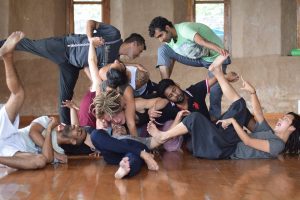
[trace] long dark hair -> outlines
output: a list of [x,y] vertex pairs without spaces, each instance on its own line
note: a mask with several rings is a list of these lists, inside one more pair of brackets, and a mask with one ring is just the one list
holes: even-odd
[[123,85],[128,83],[128,78],[126,72],[126,68],[125,70],[121,70],[113,68],[109,69],[106,75],[107,77],[107,85],[112,88],[115,89],[119,86]]
[[286,143],[285,148],[283,151],[283,153],[299,154],[300,152],[300,116],[297,114],[293,112],[290,112],[286,114],[288,114],[293,116],[294,118],[291,125],[295,127],[295,131],[292,132],[289,137]]

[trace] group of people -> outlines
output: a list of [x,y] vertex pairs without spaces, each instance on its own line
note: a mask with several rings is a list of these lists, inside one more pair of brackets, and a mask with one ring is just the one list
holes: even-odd
[[[138,57],[146,48],[145,39],[139,33],[133,33],[123,41],[118,29],[114,26],[91,20],[86,23],[86,35],[73,35],[35,40],[25,38],[23,32],[14,32],[5,40],[0,41],[0,56],[4,62],[7,87],[11,93],[9,98],[0,111],[0,164],[19,169],[33,169],[42,168],[49,162],[67,162],[67,154],[81,154],[100,153],[108,164],[120,165],[114,176],[119,179],[136,175],[145,163],[149,170],[158,170],[159,166],[155,160],[151,150],[163,145],[167,151],[177,151],[183,144],[196,157],[210,159],[229,159],[274,158],[281,153],[300,153],[300,116],[290,111],[279,119],[273,130],[265,120],[254,86],[242,79],[243,89],[249,93],[253,109],[253,115],[249,111],[243,98],[235,91],[230,82],[237,82],[240,77],[234,72],[226,72],[227,65],[231,63],[228,52],[224,48],[222,41],[208,26],[200,23],[186,22],[175,24],[161,16],[153,18],[149,26],[149,35],[164,43],[157,51],[157,64],[162,80],[158,83],[151,82],[148,70],[140,64],[128,64],[121,61],[120,56],[126,56],[131,59]],[[50,60],[58,65],[60,76],[60,88],[59,99],[62,104],[59,109],[60,123],[54,118],[43,116],[36,119],[27,127],[19,129],[19,113],[25,98],[24,89],[13,64],[13,50],[26,51]],[[208,68],[208,77],[192,85],[184,90],[170,78],[175,61],[191,66]],[[91,81],[91,86],[78,106],[72,101],[74,88],[81,68]],[[221,100],[223,94],[231,103],[229,109],[221,115]],[[210,93],[210,107],[209,110],[204,99]]]

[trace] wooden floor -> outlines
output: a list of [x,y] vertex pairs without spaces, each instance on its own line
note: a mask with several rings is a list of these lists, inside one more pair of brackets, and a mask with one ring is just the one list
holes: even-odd
[[156,199],[160,200],[171,199],[183,199],[187,200],[196,199],[214,200],[215,199],[227,200],[244,199],[265,199],[300,199],[300,162],[298,156],[287,156],[272,160],[228,160],[216,161],[199,159],[192,157],[188,152],[163,152],[155,158],[159,162],[160,170],[156,173],[143,168],[142,172],[135,177],[123,180],[115,180],[113,176],[118,166],[106,165],[102,159],[97,159],[85,157],[76,157],[70,158],[68,165],[49,165],[44,170],[30,171],[16,171],[5,168],[0,168],[0,200],[15,199],[80,199],[119,199],[123,200],[127,199],[132,200],[138,199],[149,200]]

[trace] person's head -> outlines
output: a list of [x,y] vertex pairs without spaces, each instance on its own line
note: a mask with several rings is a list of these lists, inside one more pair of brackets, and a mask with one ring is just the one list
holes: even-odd
[[283,117],[279,119],[275,126],[274,130],[277,134],[278,133],[288,134],[289,136],[285,146],[284,153],[288,152],[289,153],[300,153],[300,116],[293,112],[286,113]]
[[168,99],[170,102],[177,103],[182,103],[184,100],[185,96],[183,91],[182,90],[173,80],[169,79],[164,79],[160,81],[157,88],[158,88],[157,92],[160,97]]
[[124,40],[123,44],[127,44],[129,47],[127,54],[128,57],[132,59],[133,59],[139,56],[146,48],[145,39],[140,34],[136,33],[132,33],[131,35]]
[[95,97],[92,104],[94,106],[93,111],[94,112],[97,119],[100,119],[104,121],[109,124],[112,123],[120,125],[125,124],[125,120],[124,107],[121,100],[121,95],[115,90],[108,90],[110,91],[103,92]]
[[128,83],[128,78],[126,72],[126,68],[123,63],[118,62],[118,64],[116,64],[116,60],[110,67],[106,74],[107,81],[107,85],[111,88],[116,89],[117,87],[125,84]]
[[61,136],[60,138],[63,142],[64,144],[81,145],[84,141],[86,139],[87,133],[83,127],[76,125],[59,125],[57,130],[58,134],[62,134],[59,136]]
[[159,39],[160,42],[170,42],[173,36],[172,35],[171,29],[175,28],[174,27],[172,23],[173,22],[171,22],[165,18],[160,16],[156,17],[151,21],[151,22],[148,28],[149,34],[150,37],[154,37],[158,39]]
[[112,68],[117,69],[121,71],[125,71],[126,69],[126,67],[124,63],[116,59],[114,62],[107,65],[109,68],[110,70]]

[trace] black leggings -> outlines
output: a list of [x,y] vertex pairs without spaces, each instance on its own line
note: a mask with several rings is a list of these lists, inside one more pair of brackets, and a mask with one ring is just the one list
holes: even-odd
[[140,171],[143,164],[144,164],[144,160],[140,158],[140,153],[144,150],[149,151],[149,149],[143,144],[139,142],[133,140],[127,139],[120,139],[120,140],[112,137],[104,130],[94,130],[91,134],[91,138],[92,142],[96,149],[100,151],[103,156],[104,160],[109,164],[116,165],[123,159],[121,158],[128,157],[129,159],[130,167],[130,171],[128,175],[130,177],[135,175]]

